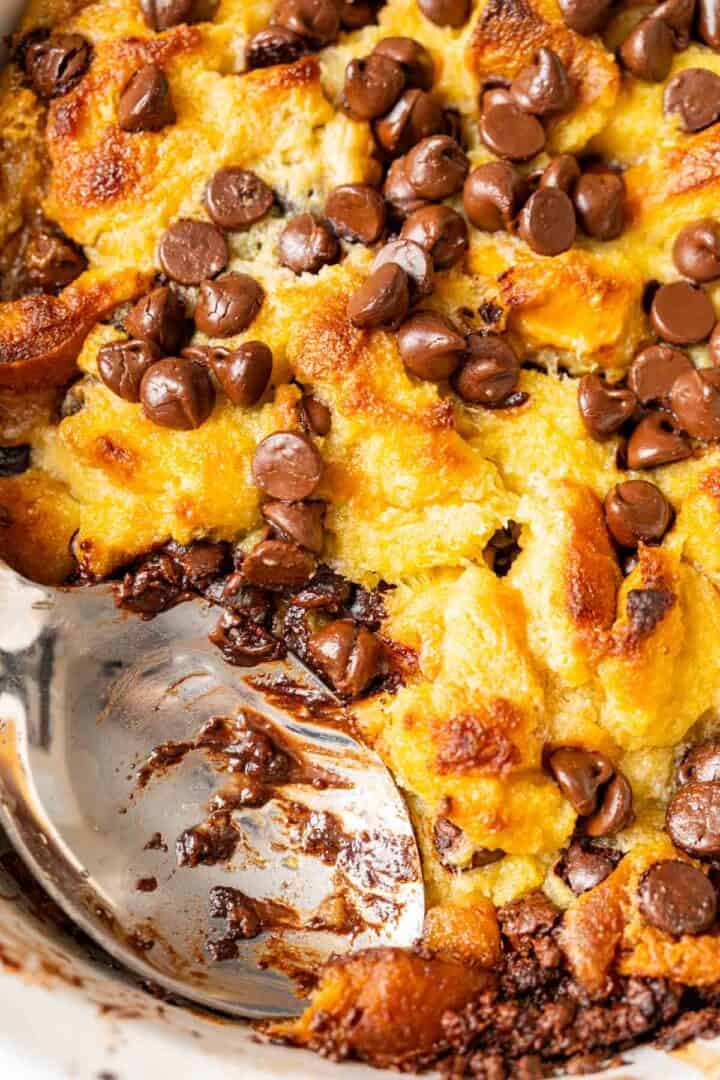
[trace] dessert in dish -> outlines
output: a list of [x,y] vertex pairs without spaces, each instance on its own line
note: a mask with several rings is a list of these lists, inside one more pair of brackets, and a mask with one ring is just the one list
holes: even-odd
[[720,9],[714,0],[666,0],[659,5],[589,0],[262,0],[33,1],[16,37],[0,95],[0,554],[27,577],[50,583],[117,580],[118,603],[143,618],[198,595],[219,608],[213,639],[229,662],[247,667],[295,652],[343,701],[356,731],[381,754],[408,799],[422,855],[428,914],[418,949],[367,951],[327,964],[305,1015],[270,1034],[339,1058],[488,1078],[594,1068],[643,1039],[668,1047],[720,1028],[720,938],[717,889],[720,852],[720,329],[717,321],[720,272]]

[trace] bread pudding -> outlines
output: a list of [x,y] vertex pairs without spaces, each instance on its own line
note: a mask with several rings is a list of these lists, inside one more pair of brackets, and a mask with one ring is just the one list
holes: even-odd
[[428,916],[417,948],[353,952],[326,965],[304,1016],[271,1029],[271,1037],[372,1064],[496,1079],[593,1070],[643,1039],[667,1048],[720,1028],[720,273],[720,3],[706,0],[254,0],[31,0],[0,87],[0,554],[23,575],[48,584],[116,581],[119,604],[143,619],[198,595],[218,608],[213,640],[230,663],[246,667],[294,653],[344,701],[357,734],[380,754],[406,797],[422,857]]

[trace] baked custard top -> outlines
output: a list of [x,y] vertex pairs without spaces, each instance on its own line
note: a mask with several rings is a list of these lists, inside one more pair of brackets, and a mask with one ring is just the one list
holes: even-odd
[[[714,862],[720,855],[720,594],[720,331],[715,327],[720,267],[720,11],[716,0],[667,0],[660,5],[606,0],[218,0],[34,0],[0,85],[0,554],[27,576],[46,582],[91,581],[123,573],[122,602],[146,616],[199,591],[226,609],[215,637],[230,661],[249,664],[294,648],[351,703],[355,720],[407,792],[421,845],[429,908],[424,954],[366,956],[330,971],[314,1012],[341,1018],[326,1038],[314,1014],[293,1035],[326,1051],[388,1062],[431,1060],[438,1045],[478,1046],[482,1009],[447,1033],[434,1020],[489,991],[487,971],[511,954],[528,962],[524,935],[545,942],[576,989],[593,996],[653,981],[652,1027],[672,1018],[666,987],[691,987],[697,1009],[720,981]],[[349,1036],[349,1004],[367,993],[368,965],[390,986],[413,985],[428,1006],[412,1047],[381,1050],[379,1002],[365,1001],[368,1032]],[[624,1040],[604,1028],[601,1050]],[[570,1054],[558,1039],[547,1056]]]

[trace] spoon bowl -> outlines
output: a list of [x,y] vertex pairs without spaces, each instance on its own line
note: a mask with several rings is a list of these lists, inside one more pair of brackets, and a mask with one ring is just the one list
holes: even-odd
[[[352,737],[341,723],[344,710],[323,685],[295,660],[276,662],[249,670],[230,667],[207,639],[218,613],[200,601],[187,602],[146,621],[118,611],[112,585],[61,590],[37,586],[0,564],[0,822],[39,882],[72,920],[128,969],[175,995],[241,1017],[270,1018],[298,1014],[309,980],[328,956],[360,947],[413,944],[421,935],[424,912],[422,877],[415,839],[404,800],[379,757]],[[320,703],[320,710],[292,706],[292,701]]]

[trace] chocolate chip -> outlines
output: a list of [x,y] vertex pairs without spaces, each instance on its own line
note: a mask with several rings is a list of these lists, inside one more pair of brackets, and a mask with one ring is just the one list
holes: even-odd
[[326,506],[322,501],[288,503],[275,500],[264,504],[261,508],[263,516],[283,537],[316,554],[320,554],[323,547],[323,523]]
[[325,436],[330,432],[332,424],[332,416],[329,408],[311,394],[305,393],[302,397],[298,407],[298,412],[302,425],[310,432],[319,436]]
[[195,0],[140,0],[140,6],[148,26],[155,31],[163,31],[184,23],[190,23],[196,20]]
[[133,74],[124,87],[119,100],[118,111],[118,124],[121,130],[132,133],[147,131],[158,131],[176,121],[176,113],[171,96],[169,84],[164,72],[156,64],[146,64]]
[[376,22],[376,4],[362,0],[340,0],[339,7],[340,20],[342,28],[348,30],[360,29]]
[[273,362],[272,351],[261,341],[247,341],[231,351],[220,349],[209,350],[208,363],[226,395],[233,404],[243,407],[255,405],[262,397],[267,387],[272,374]]
[[387,263],[393,263],[401,267],[407,273],[411,294],[411,300],[427,295],[432,291],[434,275],[432,258],[420,245],[411,240],[405,239],[398,239],[386,244],[381,248],[371,266],[371,274]]
[[666,828],[671,838],[677,847],[691,855],[698,857],[715,857],[720,855],[720,781],[692,782],[681,788],[673,797],[668,806],[666,816]]
[[661,20],[673,31],[674,44],[675,50],[682,50],[688,47],[691,28],[695,13],[695,0],[665,0],[652,11],[652,17]]
[[679,784],[683,785],[693,782],[707,782],[720,781],[720,740],[714,739],[701,744],[688,751],[679,766],[677,775]]
[[582,419],[589,434],[595,439],[601,441],[616,433],[626,421],[632,417],[636,407],[636,398],[631,390],[610,385],[598,375],[590,374],[582,377],[578,385],[578,405]]
[[85,38],[78,34],[57,33],[36,41],[26,50],[24,61],[24,66],[34,90],[41,98],[50,99],[66,94],[79,82],[89,67],[91,56],[91,46]]
[[569,249],[575,240],[576,232],[576,221],[574,208],[569,196],[558,188],[546,187],[538,190],[532,194],[520,213],[519,220],[519,233],[523,240],[538,254],[546,256],[556,256]]
[[454,194],[462,188],[469,168],[469,161],[461,147],[455,140],[445,135],[434,135],[422,140],[408,153],[406,161],[406,174],[410,184],[421,197],[430,200],[441,200]]
[[384,115],[391,109],[403,91],[405,81],[402,67],[391,58],[379,53],[373,53],[366,57],[353,59],[347,64],[343,89],[343,107],[352,118],[358,120],[371,120]]
[[553,751],[548,758],[548,766],[562,793],[571,803],[577,814],[584,817],[593,814],[597,807],[600,788],[609,781],[615,772],[613,764],[609,758],[601,752],[572,747],[562,747]]
[[713,306],[707,294],[699,288],[687,282],[679,281],[661,286],[653,297],[650,315],[651,322],[659,337],[672,344],[687,345],[707,340],[716,322]]
[[672,31],[663,21],[650,17],[641,20],[630,33],[620,48],[620,58],[627,69],[639,79],[652,82],[661,82],[668,76],[671,67],[674,51],[674,43]]
[[632,469],[656,468],[662,465],[685,459],[691,456],[692,450],[686,436],[676,430],[668,417],[656,413],[652,413],[640,421],[630,437],[627,446],[627,464]]
[[101,380],[112,392],[126,401],[137,403],[140,399],[140,385],[145,372],[162,356],[156,345],[140,340],[115,341],[105,345],[99,350],[97,357],[97,367]]
[[310,657],[313,663],[336,691],[344,696],[355,697],[367,688],[380,671],[381,659],[381,645],[376,635],[363,627],[358,627],[351,619],[341,619],[331,623],[311,636],[308,646]]
[[375,47],[373,52],[389,57],[402,67],[405,78],[405,83],[408,88],[417,88],[424,91],[429,91],[432,87],[434,79],[434,65],[430,53],[420,42],[408,37],[396,37],[382,38]]
[[297,274],[306,272],[316,274],[323,266],[331,264],[338,260],[340,253],[338,242],[328,224],[309,213],[302,213],[290,221],[281,233],[278,246],[280,262]]
[[22,474],[30,467],[30,446],[26,444],[14,446],[0,446],[0,477],[7,477]]
[[253,478],[258,487],[273,498],[291,502],[299,501],[309,497],[315,491],[322,474],[322,460],[314,444],[306,436],[286,431],[280,431],[266,437],[256,448],[252,465]]
[[471,5],[470,0],[417,0],[418,7],[424,16],[437,25],[458,28],[463,26],[469,17]]
[[720,277],[720,226],[713,218],[705,218],[684,227],[676,237],[673,247],[673,261],[679,272],[696,283],[707,283]]
[[668,83],[664,91],[663,106],[666,115],[676,115],[683,131],[690,133],[699,131],[717,122],[720,117],[720,76],[705,68],[686,68],[676,74]]
[[673,515],[672,507],[663,494],[654,484],[639,480],[633,480],[616,485],[606,497],[604,505],[606,524],[611,535],[621,547],[636,548],[640,542],[649,543],[656,543],[660,541],[672,523]]
[[466,179],[463,190],[463,206],[468,219],[477,228],[492,232],[504,229],[509,230],[513,224],[516,216],[529,195],[529,187],[524,177],[510,164],[496,161],[486,163],[473,170]]
[[450,377],[458,367],[466,346],[464,337],[460,334],[450,320],[438,312],[428,311],[419,311],[409,317],[402,325],[398,333],[398,346],[401,358],[408,371],[424,380],[437,381]]
[[695,438],[708,441],[720,438],[720,370],[714,369],[691,370],[679,375],[672,387],[670,395],[670,403],[673,415],[679,427]]
[[515,102],[523,111],[540,116],[547,116],[570,108],[574,97],[564,64],[556,53],[547,47],[541,47],[535,55],[532,62],[520,71],[511,84],[510,92]]
[[211,281],[205,281],[201,284],[194,313],[195,324],[200,331],[211,337],[228,337],[239,333],[247,328],[257,316],[264,298],[263,289],[255,279],[243,273],[228,272]]
[[576,158],[570,154],[562,154],[552,160],[542,173],[540,183],[540,188],[551,187],[557,188],[571,196],[575,185],[580,178],[581,172]]
[[205,279],[216,276],[224,269],[228,261],[228,251],[226,241],[222,233],[211,223],[190,219],[180,219],[170,226],[161,238],[158,250],[159,260],[162,268],[170,278],[184,285],[197,285]]
[[31,233],[23,255],[23,267],[28,283],[41,289],[45,292],[54,292],[62,289],[84,272],[87,267],[87,261],[81,249],[64,237],[55,233],[39,230]]
[[493,105],[483,112],[480,123],[480,134],[484,143],[491,151],[499,156],[515,162],[523,162],[531,159],[541,152],[545,144],[545,132],[540,122],[535,116],[526,113],[515,104],[498,103]]
[[403,93],[389,112],[384,116],[374,122],[373,129],[377,142],[387,154],[393,156],[404,153],[424,138],[446,132],[447,122],[445,111],[437,100],[432,94],[416,89],[411,89]]
[[326,216],[338,236],[351,241],[359,241],[369,246],[379,240],[385,228],[386,212],[384,198],[374,188],[366,184],[348,184],[335,188],[328,196],[325,208]]
[[507,341],[495,334],[472,334],[467,337],[466,345],[468,356],[460,369],[453,378],[453,388],[463,400],[472,404],[487,406],[497,406],[503,403],[516,388],[519,375],[519,363],[515,352]]
[[720,0],[698,0],[698,30],[701,40],[707,45],[715,49],[720,48]]
[[155,424],[179,430],[188,430],[197,428],[212,414],[215,398],[215,392],[210,378],[204,366],[196,361],[187,359],[167,358],[155,362],[143,376],[140,388],[140,396],[145,416]]
[[634,358],[628,372],[628,384],[642,405],[647,405],[654,402],[667,403],[675,379],[682,374],[693,370],[693,364],[684,353],[667,345],[659,344],[644,348]]
[[615,834],[620,831],[631,823],[633,819],[633,800],[631,787],[624,775],[618,771],[602,790],[599,806],[595,813],[588,817],[583,823],[585,834],[596,839]]
[[620,853],[585,840],[573,842],[555,866],[554,871],[566,883],[573,893],[579,895],[595,887],[607,878],[613,871],[619,860]]
[[378,267],[352,295],[348,302],[348,316],[353,325],[360,329],[372,329],[383,326],[394,328],[398,326],[407,313],[409,306],[409,287],[407,274],[398,264],[390,262]]
[[572,30],[583,35],[588,35],[596,33],[602,30],[608,22],[614,0],[558,0],[565,24]]
[[664,932],[675,936],[704,934],[713,926],[717,912],[717,895],[710,881],[699,869],[679,860],[662,860],[649,868],[639,881],[638,894],[640,909],[649,923]]
[[611,170],[587,172],[581,176],[574,187],[573,200],[581,228],[591,237],[605,241],[616,238],[621,234],[624,222],[625,186],[622,178]]
[[426,205],[427,201],[422,199],[409,182],[406,172],[406,158],[400,158],[392,162],[382,190],[390,212],[396,220],[402,220],[409,214]]
[[148,342],[157,346],[162,352],[172,355],[180,349],[191,333],[191,324],[187,318],[184,302],[176,290],[168,286],[159,286],[138,300],[130,310],[125,320],[125,328],[130,337]]
[[273,18],[273,23],[287,28],[306,40],[313,48],[319,48],[335,42],[339,34],[340,24],[338,5],[332,0],[279,0],[275,7]]
[[418,243],[432,257],[435,270],[446,269],[455,265],[464,257],[468,242],[466,221],[459,213],[445,205],[432,205],[420,209],[408,216],[401,230],[401,237]]
[[311,555],[296,544],[284,540],[268,539],[257,544],[243,560],[241,571],[245,581],[256,587],[274,590],[301,586],[307,582],[313,574],[315,563]]
[[237,167],[230,166],[221,169],[216,172],[205,189],[203,201],[209,216],[216,225],[224,229],[239,231],[244,231],[263,218],[271,210],[274,200],[273,191],[254,172]]
[[253,35],[247,42],[245,57],[247,66],[249,70],[264,68],[281,64],[291,64],[305,54],[309,46],[307,40],[293,31],[282,26],[271,26]]
[[481,86],[479,97],[480,109],[481,113],[486,111],[496,104],[515,104],[514,100],[510,91],[510,80],[502,76],[490,76],[486,78]]

